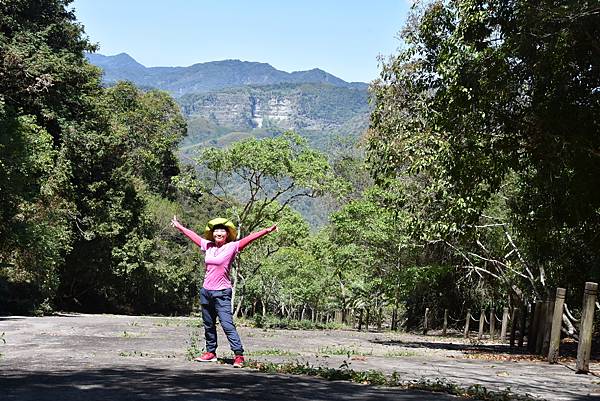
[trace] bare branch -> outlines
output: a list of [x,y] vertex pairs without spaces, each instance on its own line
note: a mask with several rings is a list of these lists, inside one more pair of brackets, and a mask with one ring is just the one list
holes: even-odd
[[499,276],[493,273],[488,270],[475,265],[463,266],[465,265],[461,265],[457,266],[457,267],[465,269],[471,269],[475,271],[479,276],[483,278],[483,276],[479,272],[483,272],[497,279],[501,280],[503,279]]
[[495,224],[477,225],[472,226],[472,227],[477,228],[482,228],[497,227],[506,226],[506,223],[497,223]]
[[568,306],[565,302],[564,307],[564,309],[568,318],[572,321],[575,322],[579,322],[579,319],[576,319],[569,310]]

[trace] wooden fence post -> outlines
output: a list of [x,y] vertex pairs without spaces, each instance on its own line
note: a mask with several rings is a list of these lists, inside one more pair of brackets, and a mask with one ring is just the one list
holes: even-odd
[[548,300],[546,304],[546,312],[544,330],[543,343],[541,351],[542,355],[548,355],[552,327],[552,323],[555,304],[555,294],[553,293],[549,295]]
[[478,338],[480,340],[482,339],[483,335],[485,320],[485,311],[482,309],[480,313],[479,327]]
[[448,309],[445,309],[444,312],[444,318],[442,332],[442,336],[446,336],[447,328],[448,313]]
[[[513,308],[511,319],[511,323],[510,342],[510,348],[514,348],[516,340],[516,336],[517,322],[518,321],[520,317],[519,312],[519,308]],[[522,328],[519,330],[522,331]]]
[[535,353],[536,349],[536,344],[538,327],[542,306],[542,302],[543,301],[539,300],[535,302],[535,308],[532,315],[527,338],[528,342],[528,349],[531,353]]
[[508,324],[509,308],[504,306],[503,311],[502,324],[501,328],[500,341],[503,342],[506,340],[506,335]]
[[576,367],[577,373],[589,373],[589,363],[591,352],[591,348],[594,316],[595,310],[595,305],[598,289],[598,283],[586,282],[585,286],[580,327],[580,331]]
[[427,334],[428,330],[428,322],[429,308],[426,308],[425,310],[423,326],[423,334]]
[[464,331],[464,338],[468,338],[469,336],[469,328],[471,316],[471,309],[467,309]]
[[524,302],[523,305],[523,310],[521,314],[520,323],[520,327],[518,341],[518,347],[523,349],[524,343],[525,334],[528,328],[527,327],[528,316],[530,313],[531,306],[528,302]]
[[537,330],[536,340],[534,353],[540,355],[542,354],[543,341],[544,337],[544,333],[546,318],[546,314],[548,302],[546,298],[542,303],[540,310],[540,316],[538,321]]
[[566,290],[565,288],[557,288],[555,297],[555,301],[552,321],[552,325],[549,345],[548,354],[548,362],[552,364],[557,363],[559,355],[560,339],[561,335],[562,319]]

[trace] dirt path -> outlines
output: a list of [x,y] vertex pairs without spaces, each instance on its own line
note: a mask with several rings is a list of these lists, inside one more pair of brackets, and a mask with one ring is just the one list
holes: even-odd
[[[315,400],[407,400],[456,399],[448,395],[321,380],[302,376],[268,375],[249,369],[234,369],[226,364],[205,364],[189,362],[187,353],[203,346],[202,330],[197,327],[198,319],[99,315],[64,315],[43,318],[21,317],[0,317],[0,334],[4,333],[5,345],[0,341],[0,387],[4,400],[129,400],[133,399],[160,400],[171,398],[187,400],[211,399],[218,400],[258,399],[267,401],[284,399]],[[506,390],[550,400],[600,400],[600,377],[595,375],[575,375],[571,361],[555,365],[542,362],[475,359],[469,357],[469,352],[490,350],[494,359],[502,359],[504,345],[471,346],[458,339],[391,333],[362,333],[351,331],[305,331],[265,330],[241,327],[240,332],[249,359],[274,362],[293,361],[307,362],[315,366],[339,367],[344,364],[357,371],[372,369],[389,373],[396,371],[406,380],[444,380],[464,386],[479,384],[490,390],[502,391]],[[219,329],[219,358],[232,357],[225,338]],[[600,364],[594,363],[591,371],[600,372]]]

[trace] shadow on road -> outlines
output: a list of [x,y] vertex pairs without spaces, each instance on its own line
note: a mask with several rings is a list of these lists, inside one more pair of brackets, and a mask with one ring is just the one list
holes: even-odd
[[369,341],[373,343],[391,346],[399,346],[409,348],[422,348],[448,350],[459,351],[463,351],[469,353],[474,352],[497,353],[523,354],[527,354],[525,349],[516,348],[511,348],[507,345],[491,344],[469,344],[445,342],[434,342],[415,340],[410,341],[394,340],[382,340],[377,339]]
[[17,370],[1,373],[0,380],[4,401],[49,401],[102,400],[121,401],[137,399],[152,401],[175,399],[180,400],[260,400],[271,401],[288,399],[299,400],[428,400],[432,399],[449,400],[457,399],[449,395],[361,385],[343,382],[332,382],[301,376],[270,375],[246,369],[241,370],[215,365],[195,370],[160,369],[147,367],[93,369],[84,371],[42,372],[34,372]]
[[[419,340],[406,341],[398,340],[385,340],[375,339],[369,341],[373,343],[391,346],[396,346],[408,348],[421,348],[445,350],[457,351],[461,351],[466,354],[471,354],[482,353],[489,354],[524,355],[522,356],[531,355],[525,347],[520,348],[516,347],[512,348],[507,344],[464,343],[438,342]],[[561,344],[560,349],[561,356],[571,358],[576,358],[577,354],[577,342],[569,342]],[[600,344],[596,344],[592,348],[591,362],[596,362],[600,361]],[[533,359],[537,357],[532,355]],[[544,358],[540,356],[541,359],[546,359]]]

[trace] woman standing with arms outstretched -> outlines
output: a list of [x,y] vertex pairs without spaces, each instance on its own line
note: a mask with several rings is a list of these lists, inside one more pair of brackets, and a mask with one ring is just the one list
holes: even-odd
[[216,349],[217,343],[216,318],[218,317],[230,344],[231,349],[235,354],[233,367],[242,367],[244,362],[244,350],[233,320],[231,304],[232,290],[230,275],[230,268],[235,256],[253,241],[277,229],[276,225],[251,234],[237,241],[237,231],[234,224],[230,220],[223,218],[216,218],[209,221],[204,233],[204,238],[181,225],[175,215],[170,223],[199,246],[205,255],[205,276],[202,288],[200,292],[200,302],[202,306],[202,315],[205,331],[206,351],[194,360],[204,362],[217,361]]

